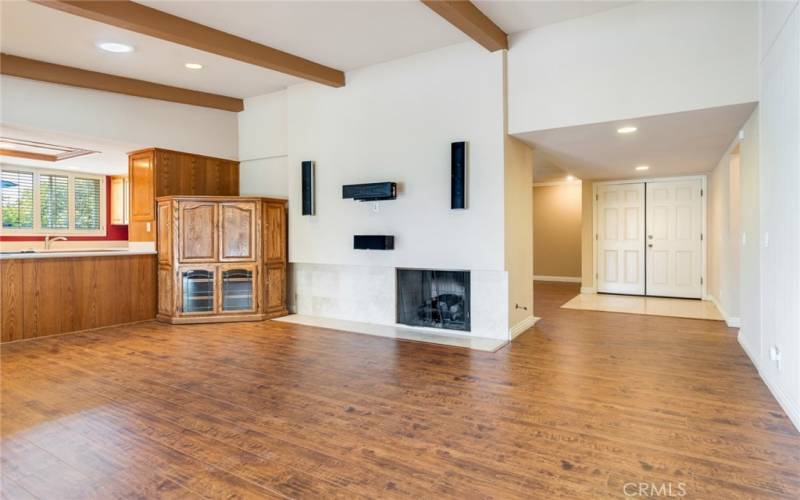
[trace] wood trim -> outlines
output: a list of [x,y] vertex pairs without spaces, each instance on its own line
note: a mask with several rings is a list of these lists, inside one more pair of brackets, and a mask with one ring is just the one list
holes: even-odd
[[425,5],[487,49],[492,52],[503,49],[508,49],[508,38],[506,33],[476,7],[472,2],[465,0],[421,0]]
[[114,75],[97,72],[30,59],[2,53],[0,57],[0,74],[53,83],[166,101],[236,112],[242,111],[244,107],[242,99],[197,91]]
[[54,162],[58,160],[57,156],[40,153],[10,149],[0,148],[0,156],[4,156],[28,159],[45,161]]
[[85,1],[33,0],[35,3],[75,15],[168,41],[302,78],[334,87],[342,87],[345,83],[345,76],[343,72],[285,52],[182,18],[130,1]]

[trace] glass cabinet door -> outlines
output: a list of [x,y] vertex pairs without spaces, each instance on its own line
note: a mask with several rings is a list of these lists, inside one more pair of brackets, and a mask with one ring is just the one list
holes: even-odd
[[185,313],[214,313],[215,274],[213,270],[201,269],[189,269],[181,272],[182,288],[182,311]]
[[222,312],[252,311],[255,310],[254,284],[254,267],[238,267],[236,268],[229,268],[222,271]]

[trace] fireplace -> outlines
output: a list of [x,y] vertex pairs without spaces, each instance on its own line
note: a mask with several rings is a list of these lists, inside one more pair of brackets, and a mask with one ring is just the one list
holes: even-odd
[[470,331],[470,272],[414,269],[397,269],[396,281],[397,285],[397,322],[406,325],[466,331]]

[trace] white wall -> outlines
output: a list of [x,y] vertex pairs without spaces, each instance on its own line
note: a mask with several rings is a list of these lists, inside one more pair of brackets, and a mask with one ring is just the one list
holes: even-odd
[[[784,5],[764,1],[761,5],[762,34],[775,34],[774,40],[765,39],[760,70],[760,176],[759,183],[760,187],[761,275],[761,329],[758,335],[753,331],[742,331],[741,345],[747,349],[763,378],[794,423],[800,430],[800,257],[800,125],[800,10],[796,1],[790,10]],[[779,348],[782,358],[780,363],[770,359],[769,352],[771,348]]]
[[0,119],[3,123],[47,131],[115,141],[135,145],[140,148],[153,146],[237,160],[238,152],[237,127],[237,114],[226,111],[54,84],[6,76],[0,78]]
[[761,328],[761,282],[760,245],[759,238],[760,232],[759,167],[759,110],[757,109],[743,127],[744,139],[740,145],[740,235],[741,241],[739,270],[740,274],[740,304],[739,308],[740,324],[739,338],[757,358],[761,356],[760,332]]
[[509,64],[509,132],[514,134],[537,130],[699,109],[757,100],[758,16],[756,2],[638,2],[631,5],[513,35],[510,39]]
[[[473,43],[461,44],[348,73],[348,86],[337,89],[307,83],[288,88],[289,129],[290,261],[303,263],[498,270],[504,270],[503,225],[503,92],[502,53],[491,54]],[[459,140],[469,140],[468,210],[450,210],[450,143]],[[400,188],[397,200],[381,202],[376,213],[373,204],[341,199],[341,185],[394,180]],[[304,160],[316,160],[316,217],[300,215],[300,163]],[[353,234],[394,234],[396,248],[390,252],[367,252],[352,250]]]
[[[751,180],[754,173],[757,177],[757,130],[757,110],[743,127],[744,139],[737,139],[732,143],[708,178],[708,251],[707,266],[708,292],[730,327],[740,327],[741,261],[742,231],[740,220],[742,197],[750,197],[754,187],[750,185],[743,186],[741,180],[742,170],[746,170],[747,180]],[[742,193],[742,189],[747,189],[748,193]]]
[[[394,324],[395,267],[467,270],[472,272],[472,336],[506,338],[508,334],[508,287],[504,242],[504,164],[503,53],[489,53],[474,43],[465,43],[347,73],[348,86],[337,89],[305,83],[288,88],[288,171],[290,259],[295,277],[291,299],[299,313],[384,324]],[[461,140],[469,141],[468,210],[450,210],[450,143]],[[374,204],[341,199],[342,185],[382,181],[398,182],[398,199]],[[306,159],[316,161],[316,216],[300,215],[300,163]],[[354,251],[353,234],[394,234],[395,251]]]
[[239,138],[240,180],[240,194],[285,198],[288,198],[288,124],[287,91],[273,93],[245,99],[245,109],[238,114]]

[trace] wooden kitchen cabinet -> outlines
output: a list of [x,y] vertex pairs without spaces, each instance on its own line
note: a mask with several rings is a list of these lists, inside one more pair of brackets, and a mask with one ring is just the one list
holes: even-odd
[[112,176],[110,182],[110,214],[111,218],[110,223],[113,225],[127,225],[129,222],[129,199],[128,178],[125,176]]
[[158,198],[158,263],[159,289],[158,320],[171,323],[186,323],[260,320],[288,314],[286,304],[287,238],[286,201],[266,198],[199,196],[168,196]]
[[130,212],[129,233],[129,241],[157,241],[155,202],[156,197],[176,195],[203,196],[237,196],[239,192],[239,164],[235,161],[157,148],[150,148],[129,153]]

